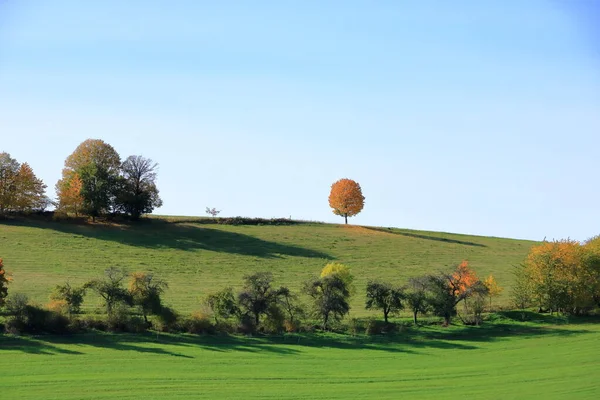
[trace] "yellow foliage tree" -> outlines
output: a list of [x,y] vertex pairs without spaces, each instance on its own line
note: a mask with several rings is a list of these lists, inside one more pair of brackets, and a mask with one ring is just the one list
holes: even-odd
[[596,250],[597,243],[593,240],[584,245],[572,240],[560,240],[562,241],[546,242],[532,248],[525,262],[525,271],[531,285],[534,297],[541,309],[547,309],[551,311],[562,311],[577,314],[584,312],[595,306],[600,295],[600,253]]
[[344,216],[346,225],[348,222],[348,218],[356,215],[361,212],[364,206],[364,202],[365,198],[362,194],[361,186],[353,180],[344,178],[337,181],[332,185],[329,197],[329,204],[335,215]]
[[488,290],[488,294],[490,302],[490,310],[492,306],[492,298],[497,296],[501,294],[503,290],[503,289],[497,282],[493,275],[490,274],[483,282],[485,286]]
[[351,293],[354,293],[355,289],[353,284],[354,278],[349,267],[341,263],[333,262],[327,264],[322,270],[320,276],[322,278],[331,275],[335,274],[344,282]]
[[9,277],[4,269],[3,261],[0,257],[0,307],[2,307],[8,294],[8,284],[13,280]]

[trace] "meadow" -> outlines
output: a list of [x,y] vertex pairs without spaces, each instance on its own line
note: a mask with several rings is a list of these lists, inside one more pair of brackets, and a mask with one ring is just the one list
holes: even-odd
[[[507,311],[489,314],[481,327],[454,325],[441,327],[438,318],[422,318],[423,326],[413,328],[408,317],[398,319],[399,332],[392,335],[373,336],[332,333],[302,333],[266,336],[169,334],[165,333],[114,334],[94,331],[82,334],[54,336],[22,336],[0,335],[0,368],[3,372],[2,398],[80,399],[85,398],[298,398],[455,398],[462,395],[477,398],[599,398],[600,390],[596,377],[600,371],[600,326],[598,318],[571,318]],[[534,242],[519,240],[397,229],[310,223],[287,225],[219,225],[203,219],[153,217],[134,224],[58,222],[39,218],[0,221],[0,255],[13,278],[9,292],[21,292],[43,305],[54,286],[68,281],[76,285],[101,275],[108,266],[153,272],[170,283],[164,301],[183,314],[200,309],[203,295],[227,286],[240,287],[244,275],[258,271],[272,271],[278,283],[297,290],[307,278],[318,273],[327,262],[336,261],[351,266],[357,289],[351,301],[352,310],[347,319],[381,315],[364,309],[366,280],[377,278],[402,284],[411,276],[448,269],[466,259],[482,279],[492,273],[505,289],[495,306],[509,306],[508,293],[513,282],[512,267],[522,261]],[[89,314],[99,310],[99,299],[87,295],[84,311]]]
[[[219,225],[206,223],[202,219],[153,217],[134,224],[70,223],[39,219],[25,219],[0,222],[0,255],[14,280],[10,288],[11,292],[23,292],[36,302],[45,304],[54,286],[68,281],[72,284],[79,284],[101,275],[106,268],[115,266],[131,272],[140,270],[152,272],[168,282],[169,288],[165,294],[165,302],[181,312],[188,313],[200,308],[202,299],[206,294],[227,286],[240,287],[244,275],[258,271],[271,271],[278,283],[299,291],[305,279],[317,274],[328,262],[335,261],[348,265],[355,276],[356,294],[351,301],[351,317],[373,315],[364,309],[364,289],[368,279],[381,279],[403,285],[410,276],[449,269],[466,259],[482,279],[492,273],[505,291],[496,302],[500,305],[508,305],[508,293],[513,280],[512,267],[523,260],[534,242],[529,241],[409,230],[312,223],[280,226]],[[100,302],[91,293],[84,304],[87,312],[95,311]]]
[[407,329],[399,335],[387,337],[372,337],[324,334],[257,337],[172,335],[166,334],[107,334],[103,333],[54,337],[0,337],[0,368],[3,373],[2,399],[103,399],[238,398],[340,399],[359,398],[395,399],[400,398],[491,398],[597,399],[600,395],[597,378],[600,368],[600,324],[586,320],[572,321],[567,325],[559,318],[544,316],[536,321],[520,322],[519,313],[496,314],[481,327],[452,326],[448,328],[429,326]]

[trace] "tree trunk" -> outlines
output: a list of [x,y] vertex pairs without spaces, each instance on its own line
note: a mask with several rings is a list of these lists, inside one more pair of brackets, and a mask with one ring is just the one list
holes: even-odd
[[345,224],[348,224],[348,215],[346,214],[344,215],[345,219]]
[[385,311],[384,309],[384,321],[387,325],[388,321],[388,315],[389,311]]
[[417,316],[418,312],[415,310],[413,310],[413,320],[415,325],[418,325]]

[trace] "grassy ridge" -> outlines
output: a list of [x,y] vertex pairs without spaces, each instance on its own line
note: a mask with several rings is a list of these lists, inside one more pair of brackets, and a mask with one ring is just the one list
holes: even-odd
[[[9,290],[23,292],[40,303],[45,303],[53,286],[66,280],[78,284],[97,276],[108,266],[118,266],[130,271],[143,270],[155,272],[168,281],[170,287],[165,296],[166,302],[181,311],[188,312],[199,308],[199,298],[209,292],[229,285],[238,287],[244,274],[259,270],[272,271],[279,283],[298,289],[308,277],[319,272],[328,261],[335,260],[349,265],[356,277],[357,293],[352,300],[352,316],[364,316],[364,288],[368,278],[377,278],[402,283],[409,277],[450,267],[464,259],[483,277],[492,272],[503,287],[510,288],[512,281],[511,266],[522,261],[533,242],[518,240],[394,229],[322,224],[303,224],[287,226],[235,226],[198,223],[188,218],[152,218],[133,225],[81,224],[36,220],[0,221],[0,257],[4,258],[6,269],[13,274],[14,281]],[[97,304],[97,299],[91,298],[87,306],[88,311]],[[498,303],[507,303],[507,290]]]
[[95,334],[64,337],[25,338],[0,336],[0,368],[3,372],[2,395],[6,398],[80,399],[85,398],[108,399],[161,398],[327,398],[331,399],[366,398],[390,399],[405,398],[458,398],[467,395],[471,398],[544,398],[595,399],[600,396],[597,374],[600,370],[600,324],[556,325],[552,323],[523,323],[501,318],[480,328],[455,326],[449,328],[429,327],[410,329],[395,337],[379,338],[352,337],[336,335],[291,336],[259,338],[174,335],[119,335]]

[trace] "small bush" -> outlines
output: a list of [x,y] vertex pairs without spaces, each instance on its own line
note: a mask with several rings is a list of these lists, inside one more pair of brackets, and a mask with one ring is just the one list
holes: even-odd
[[360,320],[356,318],[353,318],[349,321],[348,330],[351,335],[356,335],[361,334],[364,330],[364,326]]
[[178,326],[179,318],[178,314],[171,308],[166,306],[162,306],[159,312],[156,316],[156,324],[155,329],[162,332],[174,332],[178,330]]
[[215,326],[211,322],[209,316],[203,313],[199,312],[194,312],[184,323],[184,327],[186,332],[194,334],[213,334],[215,331]]
[[371,318],[367,320],[365,330],[366,335],[379,335],[391,333],[395,332],[395,325],[391,323],[387,323],[383,321]]
[[301,325],[300,321],[297,320],[291,321],[287,319],[283,322],[283,329],[288,333],[295,333],[300,331],[301,329]]
[[244,315],[240,317],[240,319],[239,323],[237,327],[237,333],[246,334],[251,334],[255,332],[256,331],[256,327],[254,319],[249,315]]

